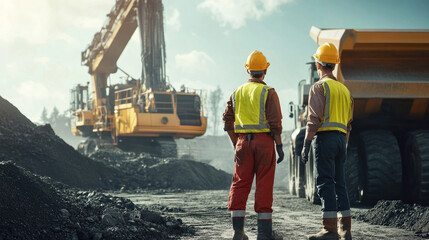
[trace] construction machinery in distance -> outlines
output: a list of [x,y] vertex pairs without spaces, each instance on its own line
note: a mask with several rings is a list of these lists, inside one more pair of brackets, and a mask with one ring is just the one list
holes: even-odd
[[[201,98],[202,91],[195,90],[191,91],[184,87],[177,91],[167,83],[165,69],[166,60],[163,19],[163,6],[161,0],[116,0],[116,3],[108,15],[108,19],[100,31],[95,34],[91,44],[81,54],[82,65],[88,66],[92,81],[92,98],[89,92],[88,85],[77,85],[71,91],[71,130],[74,135],[89,137],[77,147],[81,153],[91,153],[101,146],[116,146],[127,151],[148,152],[163,156],[177,156],[177,149],[174,139],[181,138],[192,138],[205,134],[207,122]],[[141,79],[134,79],[130,77],[122,84],[108,85],[109,75],[121,69],[116,64],[118,59],[137,28],[140,30],[142,49],[141,53],[142,69]]]
[[[418,202],[429,205],[429,60],[429,30],[366,30],[344,29],[320,29],[312,26],[310,35],[318,45],[328,42],[333,43],[339,51],[341,61],[334,70],[337,79],[348,87],[354,99],[354,117],[347,151],[346,178],[351,203],[357,201],[371,203],[381,199],[403,199],[409,202]],[[291,137],[289,179],[289,189],[292,194],[304,197],[313,202],[319,202],[315,180],[315,171],[314,150],[310,151],[310,158],[306,165],[300,163],[300,155],[304,139],[306,122],[309,89],[319,78],[314,61],[310,63],[310,76],[308,80],[302,80],[299,84],[299,104],[290,103],[290,116],[295,118],[296,128]]]

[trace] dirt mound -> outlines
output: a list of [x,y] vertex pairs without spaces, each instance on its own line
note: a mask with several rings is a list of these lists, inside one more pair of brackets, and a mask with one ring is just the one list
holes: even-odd
[[[227,189],[230,185],[232,176],[225,172],[207,164],[191,160],[170,158],[164,159],[146,154],[137,154],[128,152],[124,152],[120,150],[103,149],[91,155],[90,158],[122,171],[126,174],[134,177],[138,183],[139,188],[159,189],[161,188],[178,189]],[[130,187],[135,187],[135,184]]]
[[409,230],[415,231],[415,233],[425,238],[429,238],[429,207],[425,207],[420,205],[414,204],[415,205],[406,204],[399,200],[390,201],[382,200],[377,203],[373,208],[364,213],[357,215],[357,219],[363,221],[369,222],[373,224],[392,226],[402,228]]
[[125,185],[128,189],[145,188],[153,189],[158,188],[205,189],[225,189],[229,187],[232,176],[207,164],[183,159],[163,159],[145,154],[138,155],[120,151],[108,150],[99,152],[93,155],[91,159],[80,154],[55,134],[50,125],[36,126],[6,100],[0,97],[0,154],[0,161],[12,161],[25,169],[42,176],[47,176],[71,186],[87,189],[118,189]]
[[11,162],[0,162],[0,220],[0,239],[107,239],[167,239],[176,238],[181,235],[194,233],[193,229],[183,225],[181,220],[163,216],[159,213],[135,205],[128,199],[106,195],[97,192],[79,191],[69,188],[65,185],[57,182],[52,185],[52,180],[41,178],[17,166]]
[[83,188],[105,188],[109,189],[116,188],[122,183],[122,179],[127,179],[120,172],[83,156],[62,140],[62,139],[55,135],[50,125],[37,126],[20,113],[18,109],[16,108],[6,100],[0,97],[0,160],[10,160],[30,171],[37,174],[50,177],[57,180],[70,185]]

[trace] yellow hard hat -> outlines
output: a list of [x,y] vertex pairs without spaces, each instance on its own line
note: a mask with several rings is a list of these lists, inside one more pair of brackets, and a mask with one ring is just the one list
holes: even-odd
[[325,43],[319,47],[314,55],[312,56],[316,59],[314,60],[320,61],[325,63],[329,63],[336,64],[340,63],[340,59],[339,56],[338,51],[334,44],[330,43]]
[[264,56],[262,52],[255,50],[248,56],[245,66],[246,68],[247,69],[251,71],[261,71],[265,70],[269,67],[270,63],[268,62],[267,61],[266,57]]

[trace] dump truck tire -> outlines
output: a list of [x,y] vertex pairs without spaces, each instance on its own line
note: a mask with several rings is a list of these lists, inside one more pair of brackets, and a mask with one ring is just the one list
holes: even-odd
[[404,182],[406,193],[404,196],[407,202],[416,202],[427,205],[429,204],[429,130],[420,130],[418,131],[414,131],[407,134],[407,139],[405,149],[404,174]]
[[314,204],[318,204],[321,202],[317,192],[316,181],[316,174],[315,155],[315,151],[313,145],[312,145],[310,150],[309,159],[305,166],[306,171],[305,178],[306,176],[305,193],[307,200]]
[[345,164],[345,174],[346,184],[348,191],[348,193],[350,204],[354,204],[356,202],[360,200],[359,193],[362,188],[362,183],[363,175],[361,166],[359,162],[358,149],[355,139],[350,139],[347,149],[347,158]]
[[296,171],[295,180],[295,187],[296,195],[301,198],[305,198],[305,174],[305,165],[301,162],[300,157],[300,156],[295,158],[295,173]]
[[290,148],[289,161],[289,193],[292,195],[296,195],[295,186],[295,173],[294,169],[295,161],[297,159],[294,159],[292,150]]
[[390,131],[384,130],[375,130],[373,131],[365,131],[360,134],[360,136],[362,147],[362,155],[364,159],[364,170],[365,178],[360,198],[365,203],[374,203],[379,200],[384,199],[400,199],[402,194],[402,163],[400,151],[396,137]]

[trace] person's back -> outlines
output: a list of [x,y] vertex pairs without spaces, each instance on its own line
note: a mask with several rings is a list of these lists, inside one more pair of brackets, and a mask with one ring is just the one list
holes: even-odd
[[252,185],[254,176],[256,175],[255,210],[258,214],[258,239],[273,239],[272,226],[272,210],[274,175],[276,166],[274,143],[279,154],[278,164],[283,160],[284,155],[281,142],[281,134],[282,128],[281,121],[282,117],[277,93],[263,81],[269,65],[264,55],[260,51],[255,51],[249,55],[246,65],[247,70],[251,77],[248,81],[236,89],[232,94],[228,102],[223,118],[225,122],[224,130],[228,132],[235,149],[235,168],[231,186],[228,208],[231,214],[234,231],[234,239],[247,239],[244,229],[245,212],[247,199]]
[[[353,101],[347,88],[341,83],[336,80],[332,73],[335,67],[340,61],[337,49],[332,43],[326,43],[319,47],[317,51],[313,56],[315,60],[318,73],[320,80],[311,86],[309,93],[308,108],[308,113],[305,138],[301,155],[301,160],[305,165],[308,159],[311,144],[313,140],[315,162],[316,166],[316,182],[318,193],[322,203],[322,219],[323,229],[318,233],[309,235],[309,240],[334,240],[338,239],[351,240],[351,218],[350,207],[345,180],[344,171],[344,164],[346,160],[346,151],[349,134],[350,134],[353,108]],[[337,230],[337,218],[339,221],[341,230]]]

